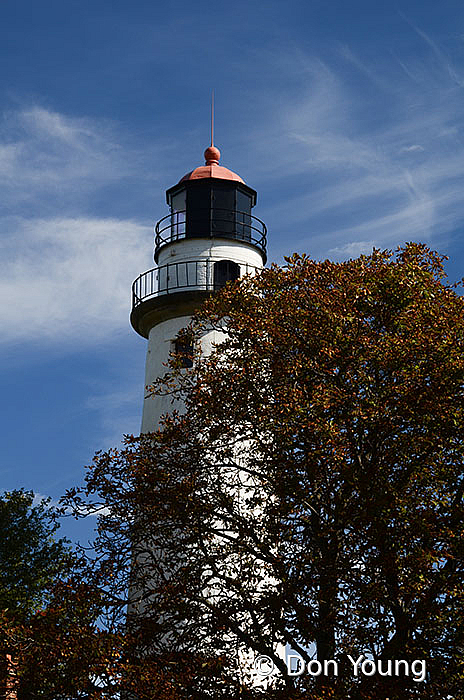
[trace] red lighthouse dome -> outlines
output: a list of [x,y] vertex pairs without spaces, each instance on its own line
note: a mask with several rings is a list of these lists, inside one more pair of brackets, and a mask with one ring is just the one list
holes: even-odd
[[245,184],[243,180],[239,175],[228,169],[219,165],[219,162],[221,154],[218,148],[211,146],[204,151],[205,165],[196,168],[181,178],[180,182],[199,179],[212,178],[239,182]]

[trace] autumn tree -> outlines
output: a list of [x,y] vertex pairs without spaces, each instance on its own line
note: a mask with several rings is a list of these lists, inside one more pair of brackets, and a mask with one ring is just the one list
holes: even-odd
[[131,650],[140,648],[138,642],[123,625],[118,624],[127,599],[118,595],[111,583],[112,574],[107,564],[99,569],[95,560],[72,548],[67,540],[56,536],[60,518],[67,510],[53,507],[45,497],[37,501],[33,493],[22,489],[4,493],[0,500],[0,520],[2,535],[0,541],[0,697],[10,700],[75,700],[80,697],[89,700],[119,700],[122,690],[136,690],[138,699],[178,700],[179,678],[191,678],[192,659],[185,655],[180,669],[178,655],[174,667],[168,654],[164,659],[137,659],[137,665],[131,662]]
[[1,652],[0,696],[22,700],[52,700],[81,697],[94,698],[114,697],[118,689],[114,678],[105,686],[111,688],[112,694],[104,693],[98,678],[109,679],[113,661],[123,654],[123,639],[97,623],[106,609],[102,594],[103,582],[95,577],[86,580],[85,573],[88,569],[88,562],[71,547],[70,542],[57,536],[61,512],[46,498],[36,499],[33,492],[21,489],[4,493],[0,498],[0,627]]
[[50,506],[50,499],[42,499],[35,504],[33,492],[17,489],[0,495],[0,530],[2,534],[0,541],[0,610],[7,612],[17,619],[27,620],[42,603],[52,581],[68,570],[70,562],[70,547],[65,538],[55,538],[59,525],[56,509]]
[[26,624],[45,601],[47,594],[53,581],[68,570],[70,561],[70,550],[67,541],[55,537],[58,526],[56,510],[50,507],[49,499],[43,499],[35,504],[33,492],[17,489],[0,495],[0,530],[2,534],[0,540],[0,612],[3,629],[1,647],[1,676],[3,685],[7,671],[6,655],[10,650],[6,638],[7,633],[17,624]]
[[[185,412],[167,416],[159,431],[129,440],[123,449],[97,454],[85,488],[67,494],[75,509],[103,508],[95,547],[118,608],[130,589],[129,624],[138,641],[127,658],[132,668],[157,662],[170,650],[191,664],[188,679],[178,677],[178,698],[261,697],[234,661],[237,647],[270,657],[281,675],[266,697],[431,699],[464,698],[462,654],[464,644],[463,535],[464,377],[464,303],[457,289],[446,280],[441,257],[419,244],[409,244],[395,253],[377,251],[343,263],[317,262],[302,255],[230,285],[209,299],[188,330],[197,338],[210,327],[225,331],[224,340],[208,358],[198,358],[189,371],[174,357],[168,372],[150,391],[170,393],[184,402]],[[336,660],[339,674],[290,676],[275,643],[279,642],[300,655],[304,662]],[[396,675],[354,673],[348,655],[384,663],[400,659],[405,662]],[[415,660],[425,660],[426,674],[423,681],[403,670]]]

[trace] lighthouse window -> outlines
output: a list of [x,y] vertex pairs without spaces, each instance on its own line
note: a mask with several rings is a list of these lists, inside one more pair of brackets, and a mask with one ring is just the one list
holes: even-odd
[[187,201],[186,205],[188,213],[186,225],[186,237],[190,238],[201,237],[209,237],[211,233],[211,187],[205,181],[199,180],[193,182],[191,187],[187,190]]
[[177,239],[185,233],[185,220],[186,198],[186,194],[185,189],[171,196],[171,239]]
[[219,290],[229,281],[238,279],[240,276],[240,265],[230,260],[222,260],[214,263],[214,289]]
[[172,195],[170,201],[171,207],[171,211],[174,212],[185,211],[186,205],[186,193],[185,189],[184,189]]
[[237,224],[236,228],[237,234],[237,238],[248,241],[251,240],[251,197],[238,189],[236,193],[237,199]]
[[184,336],[179,338],[174,341],[173,346],[174,346],[172,351],[174,355],[178,356],[177,360],[178,359],[182,368],[191,368],[193,365],[193,351],[194,353],[193,339],[188,336]]
[[234,233],[234,190],[229,188],[223,188],[216,185],[212,190],[212,234],[229,236]]

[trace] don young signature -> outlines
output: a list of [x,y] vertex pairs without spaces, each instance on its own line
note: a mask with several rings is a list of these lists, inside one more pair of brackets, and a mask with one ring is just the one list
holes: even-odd
[[[377,675],[387,677],[411,677],[414,682],[423,682],[426,677],[426,660],[420,659],[409,661],[402,659],[370,659],[361,654],[356,660],[350,655],[346,655],[352,667],[352,675],[356,677]],[[339,663],[334,659],[322,661],[313,659],[307,662],[298,654],[289,654],[286,660],[288,676],[300,676],[306,673],[312,676],[339,676]],[[276,672],[273,661],[269,656],[256,656],[254,667],[259,676],[270,676]]]
[[[354,677],[379,675],[389,677],[411,676],[415,682],[421,682],[425,680],[426,674],[426,660],[415,660],[411,662],[401,659],[396,660],[390,659],[370,659],[361,654],[356,660],[348,653],[347,657],[352,667],[352,673]],[[312,660],[305,664],[304,660],[298,655],[291,654],[287,658],[287,663],[288,675],[295,676],[301,675],[305,672],[313,676],[326,675],[338,676],[339,672],[338,662],[334,660],[328,660],[324,661]]]

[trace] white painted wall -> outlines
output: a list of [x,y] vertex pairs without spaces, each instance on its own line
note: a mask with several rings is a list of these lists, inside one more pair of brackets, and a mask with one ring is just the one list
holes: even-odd
[[189,239],[183,238],[168,244],[162,248],[159,254],[158,265],[161,266],[169,263],[203,259],[209,259],[213,261],[220,260],[231,260],[242,265],[248,264],[255,267],[261,268],[263,265],[263,260],[261,254],[254,246],[250,245],[243,241],[231,239],[209,238],[199,238]]
[[[164,246],[159,255],[158,267],[176,263],[185,263],[196,260],[209,261],[230,260],[239,264],[241,275],[252,273],[257,269],[262,268],[263,260],[258,250],[245,242],[231,239],[209,238],[202,238],[189,239],[183,238]],[[168,360],[173,342],[181,329],[185,328],[190,323],[190,317],[183,316],[174,318],[166,318],[151,329],[149,334],[146,360],[145,387],[149,386],[157,378],[165,374],[167,370],[165,364]],[[158,427],[160,416],[175,409],[182,410],[181,403],[172,403],[172,398],[160,396],[156,397],[148,396],[145,389],[141,432],[151,432]],[[206,355],[210,353],[214,343],[220,342],[222,335],[214,330],[202,337],[200,349],[202,354]],[[160,276],[160,287],[165,288],[175,284],[175,279],[165,282],[166,268]],[[180,284],[184,284],[185,266],[180,271]],[[200,274],[206,269],[201,267]],[[212,278],[207,282],[212,283]],[[188,289],[196,289],[192,286]]]
[[[177,400],[174,404],[171,396],[152,396],[147,394],[146,387],[153,383],[155,379],[165,374],[168,370],[164,363],[167,363],[172,349],[172,344],[178,335],[180,330],[186,327],[190,321],[190,317],[184,316],[183,317],[171,318],[164,321],[152,328],[149,334],[145,374],[145,389],[141,432],[146,433],[157,429],[161,415],[174,410],[183,411],[183,404]],[[204,335],[199,342],[201,354],[205,356],[211,353],[214,344],[220,343],[225,334],[212,330]]]
[[[158,267],[197,260],[213,262],[220,260],[230,260],[239,264],[243,275],[262,268],[263,260],[258,250],[245,242],[228,239],[181,239],[165,246],[159,254]],[[166,365],[175,340],[181,330],[187,326],[191,320],[189,316],[166,317],[149,331],[145,376],[145,387],[149,385],[168,371]],[[182,413],[183,406],[181,401],[173,402],[171,396],[150,396],[145,388],[143,405],[142,432],[147,433],[157,429],[161,416],[176,409]],[[274,686],[278,674],[274,673],[267,679],[256,674],[253,669],[254,655],[238,643],[236,651],[241,671],[251,685],[265,689]],[[243,500],[249,487],[248,478],[239,468],[233,478],[225,476],[225,480],[236,494],[239,501]],[[199,350],[204,357],[210,354],[214,346],[220,343],[224,338],[224,333],[212,330],[201,337]],[[164,268],[163,276],[159,274],[160,286],[164,289],[174,284],[171,275],[171,269]],[[211,583],[208,592],[212,599],[220,593]],[[285,648],[278,643],[277,647],[279,656],[285,659]],[[269,584],[269,575],[263,571],[263,584]],[[223,565],[233,568],[233,561],[225,561]],[[242,444],[242,451],[246,451],[246,445]],[[186,283],[181,279],[180,284]],[[183,268],[185,275],[185,264]]]

